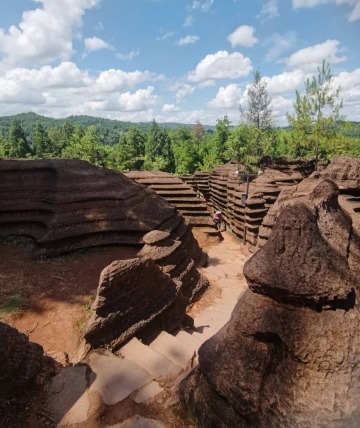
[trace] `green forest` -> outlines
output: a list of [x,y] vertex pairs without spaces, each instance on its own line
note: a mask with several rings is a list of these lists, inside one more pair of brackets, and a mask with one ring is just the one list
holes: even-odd
[[197,169],[207,171],[230,160],[236,160],[245,170],[252,171],[260,157],[266,155],[274,157],[314,157],[319,160],[329,160],[337,154],[347,154],[360,157],[360,123],[347,122],[341,114],[342,103],[340,97],[341,87],[335,90],[331,88],[332,75],[329,66],[324,63],[318,71],[318,75],[307,81],[305,93],[301,96],[297,91],[292,112],[287,115],[289,126],[285,128],[276,127],[265,82],[257,70],[249,89],[247,111],[239,110],[240,125],[233,126],[226,115],[218,120],[214,127],[207,127],[198,122],[192,125],[169,124],[160,126],[155,120],[151,123],[133,123],[83,116],[73,116],[66,119],[51,119],[33,113],[21,114],[9,117],[0,117],[0,157],[20,159],[64,158],[69,159],[81,159],[102,167],[123,172],[131,170],[160,170],[178,174],[191,174]]

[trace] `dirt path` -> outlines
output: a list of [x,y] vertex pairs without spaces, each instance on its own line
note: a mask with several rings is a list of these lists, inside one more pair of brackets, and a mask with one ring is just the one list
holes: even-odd
[[[135,256],[138,250],[133,248],[115,248],[99,249],[57,258],[40,260],[31,258],[31,247],[24,242],[8,241],[0,243],[0,299],[4,307],[0,312],[0,319],[13,326],[22,332],[28,334],[30,340],[41,344],[46,352],[52,354],[60,351],[65,352],[71,357],[77,349],[85,322],[89,312],[89,308],[95,296],[100,274],[103,268],[115,260],[130,258]],[[7,308],[12,312],[7,314]]]
[[[173,335],[163,332],[148,346],[134,338],[115,354],[106,351],[92,352],[86,360],[92,374],[85,379],[85,367],[69,367],[61,372],[54,380],[50,392],[50,406],[53,410],[55,419],[61,425],[80,428],[92,428],[112,426],[130,427],[136,419],[143,418],[144,427],[172,427],[187,428],[193,426],[181,412],[174,398],[173,387],[185,373],[197,364],[196,354],[201,344],[214,334],[226,324],[238,299],[247,287],[243,277],[243,265],[248,257],[241,244],[228,234],[224,233],[222,242],[208,249],[208,265],[200,270],[210,280],[210,286],[203,298],[190,309],[189,313],[194,319],[195,328],[191,331],[181,331]],[[79,389],[75,395],[72,385],[75,378]],[[65,385],[58,394],[58,384]]]

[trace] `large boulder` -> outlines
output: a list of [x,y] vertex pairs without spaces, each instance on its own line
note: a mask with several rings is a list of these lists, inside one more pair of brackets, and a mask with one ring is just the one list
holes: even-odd
[[0,399],[9,399],[24,392],[25,388],[29,387],[39,372],[41,368],[43,360],[43,348],[38,344],[30,342],[25,334],[21,333],[14,328],[4,323],[0,322],[0,342],[1,346],[0,359]]
[[246,263],[244,273],[250,287],[237,304],[228,324],[199,349],[199,368],[184,380],[180,388],[181,397],[202,427],[217,426],[223,427],[242,426],[273,427],[358,427],[360,422],[360,307],[357,297],[360,289],[360,237],[353,225],[353,219],[338,203],[338,186],[327,178],[312,180],[306,191],[295,194],[291,204],[282,208],[268,242]]
[[136,259],[116,261],[104,269],[101,275],[96,299],[93,306],[94,312],[87,325],[84,335],[85,339],[93,346],[98,346],[110,343],[114,348],[145,329],[151,327],[152,331],[171,330],[179,326],[184,318],[186,307],[189,302],[181,292],[182,283],[176,283],[156,265],[152,259],[140,260]]

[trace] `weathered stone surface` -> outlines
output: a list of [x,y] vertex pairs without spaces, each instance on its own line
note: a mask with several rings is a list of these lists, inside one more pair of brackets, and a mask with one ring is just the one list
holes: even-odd
[[169,232],[154,230],[145,235],[143,238],[145,244],[154,244],[159,242],[169,237],[170,235],[170,233]]
[[89,385],[87,373],[88,367],[84,365],[80,366],[66,367],[57,375],[52,380],[48,393],[48,408],[57,426],[69,425],[83,422],[87,420],[90,407],[88,393],[87,389]]
[[138,415],[134,415],[136,416],[130,418],[125,421],[111,426],[112,427],[108,426],[105,428],[166,428],[164,424],[159,421],[152,419],[145,418]]
[[198,227],[214,228],[211,216],[205,203],[197,197],[197,192],[188,184],[177,177],[169,173],[158,171],[130,171],[132,172],[126,173],[127,177],[152,189],[160,196],[167,200],[171,205],[175,207],[178,212],[183,215],[191,226]]
[[89,363],[93,373],[90,376],[91,385],[89,391],[91,392],[95,391],[101,394],[104,403],[111,406],[123,400],[131,394],[141,388],[152,380],[152,376],[147,372],[129,360],[110,355],[102,355],[91,353]]
[[317,427],[358,427],[360,422],[360,307],[357,297],[360,287],[360,237],[352,226],[352,219],[337,202],[338,188],[330,179],[316,180],[311,189],[296,198],[291,205],[282,209],[268,241],[245,265],[244,273],[250,286],[239,301],[227,325],[199,349],[199,369],[191,374],[181,385],[180,392],[182,399],[192,411],[200,426]]
[[[205,278],[201,277],[196,268],[202,259],[202,253],[188,226],[172,206],[152,191],[121,174],[90,165],[86,162],[75,160],[48,160],[30,161],[0,160],[0,190],[1,194],[0,207],[0,236],[14,235],[19,236],[25,235],[34,239],[35,248],[34,255],[41,256],[54,256],[81,249],[104,246],[135,246],[141,250],[144,245],[144,236],[146,242],[145,247],[151,247],[151,251],[141,252],[141,257],[145,259],[153,257],[161,268],[179,283],[174,297],[170,298],[171,292],[156,282],[157,289],[166,292],[163,297],[158,293],[153,293],[158,299],[158,305],[152,300],[152,307],[144,306],[148,312],[137,318],[135,309],[128,308],[127,328],[122,324],[123,331],[137,331],[141,325],[145,326],[154,318],[168,328],[178,326],[184,313],[186,299],[182,295],[186,296],[188,304],[204,290],[208,284]],[[168,322],[160,321],[159,315],[166,308],[173,313]],[[167,277],[157,274],[156,280],[166,279],[166,285],[171,280]],[[148,279],[143,278],[143,287],[154,275],[150,275]],[[113,312],[126,311],[123,306]],[[137,305],[143,305],[142,301],[138,299]],[[107,343],[103,337],[100,343]],[[134,294],[139,289],[135,285]]]
[[41,369],[43,357],[43,348],[38,344],[30,342],[25,334],[19,332],[15,329],[6,324],[0,322],[0,382],[1,386],[0,391],[0,399],[6,399],[21,395],[31,384]]
[[190,302],[181,293],[181,284],[177,284],[156,265],[152,259],[132,259],[116,261],[103,270],[101,275],[96,299],[93,305],[94,313],[87,324],[84,334],[85,339],[93,346],[98,346],[111,342],[117,346],[134,336],[140,331],[151,326],[152,331],[171,330],[180,325],[185,314],[186,305]]
[[0,160],[1,181],[0,186],[1,197],[0,208],[0,235],[25,235],[33,237],[37,245],[38,252],[44,255],[53,255],[78,249],[106,245],[143,245],[142,236],[154,229],[163,230],[161,225],[177,215],[169,204],[145,187],[139,185],[121,174],[93,166],[84,161],[74,160],[52,160],[24,161]]
[[[259,229],[259,238],[256,244],[260,247],[265,244],[271,233],[276,220],[279,215],[282,208],[283,207],[292,205],[296,200],[307,196],[319,184],[319,180],[328,178],[335,182],[339,189],[342,196],[338,199],[342,206],[348,213],[351,217],[359,209],[360,203],[360,159],[347,156],[336,156],[328,166],[320,171],[316,171],[307,179],[294,186],[283,188],[278,198],[268,211]],[[352,220],[359,226],[358,217]]]

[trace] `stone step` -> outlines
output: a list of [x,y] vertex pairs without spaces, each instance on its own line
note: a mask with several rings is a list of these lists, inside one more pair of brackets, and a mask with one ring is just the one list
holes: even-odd
[[102,397],[104,404],[112,406],[123,400],[133,393],[152,381],[152,375],[148,372],[131,361],[114,356],[109,353],[105,355],[91,353],[89,360],[89,364],[93,373],[90,376],[91,385],[89,391],[92,392],[98,392]]
[[193,355],[193,350],[186,345],[175,337],[163,331],[149,346],[153,349],[160,353],[170,360],[175,364],[184,368],[185,370]]
[[182,371],[182,367],[172,362],[162,354],[158,352],[154,349],[141,343],[138,339],[134,338],[120,349],[120,353],[123,357],[134,362],[135,364],[144,369],[152,375],[154,379],[164,381],[162,380],[173,379]]
[[191,334],[181,330],[177,333],[175,337],[180,341],[185,344],[195,352],[196,352],[205,340],[203,336],[201,334],[194,332]]
[[146,403],[146,402],[151,400],[164,390],[163,389],[156,381],[151,381],[151,382],[141,388],[138,392],[134,399],[135,403]]

